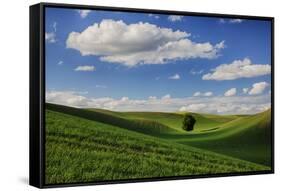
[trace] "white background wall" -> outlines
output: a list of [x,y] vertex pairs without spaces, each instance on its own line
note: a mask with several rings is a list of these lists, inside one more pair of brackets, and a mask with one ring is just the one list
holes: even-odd
[[[1,0],[0,24],[0,101],[0,190],[9,191],[38,190],[28,185],[28,106],[28,96],[29,86],[28,82],[29,68],[28,58],[29,52],[29,9],[29,5],[39,2],[35,0]],[[281,92],[278,86],[281,78],[280,56],[281,13],[277,0],[179,0],[95,0],[57,0],[57,2],[66,3],[92,4],[97,5],[142,8],[162,9],[201,12],[254,15],[267,16],[274,16],[276,20],[275,41],[276,47],[275,72],[276,76],[275,81],[277,85],[275,95],[277,99],[275,104],[276,112],[275,134],[276,140],[276,171],[275,175],[265,175],[219,178],[201,179],[159,182],[126,184],[99,186],[89,186],[52,190],[88,190],[111,191],[121,190],[124,191],[142,191],[159,190],[163,191],[170,190],[178,191],[185,190],[206,190],[210,191],[214,190],[218,191],[223,190],[233,191],[242,190],[278,190],[281,181],[280,166],[280,153],[279,151],[281,142],[280,135],[280,109],[280,102]]]

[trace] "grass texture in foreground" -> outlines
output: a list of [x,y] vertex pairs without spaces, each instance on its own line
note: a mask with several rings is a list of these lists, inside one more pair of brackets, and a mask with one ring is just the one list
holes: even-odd
[[[211,137],[214,136],[212,140],[220,140],[221,138],[218,132],[232,128],[233,126],[227,124],[234,120],[238,120],[239,116],[226,116],[219,119],[214,119],[218,116],[202,116],[198,114],[198,117],[202,117],[201,122],[198,121],[198,126],[196,132],[190,133],[183,132],[177,125],[177,121],[181,121],[181,114],[169,114],[175,116],[168,121],[166,113],[154,113],[122,113],[98,110],[92,110],[78,109],[50,104],[46,104],[47,108],[46,115],[46,184],[70,183],[109,180],[116,180],[173,176],[197,175],[223,173],[246,172],[253,171],[270,170],[270,166],[263,165],[208,151],[213,149],[206,148],[201,150],[202,145],[197,148],[189,146],[196,143],[204,142],[204,135]],[[200,130],[205,130],[212,127],[207,125],[209,119],[213,121],[214,126],[221,125],[220,129],[205,132]],[[236,131],[231,133],[227,132],[231,135],[221,136],[230,138],[237,135]],[[245,128],[247,133],[252,133],[250,128]],[[206,124],[200,127],[200,123]]]

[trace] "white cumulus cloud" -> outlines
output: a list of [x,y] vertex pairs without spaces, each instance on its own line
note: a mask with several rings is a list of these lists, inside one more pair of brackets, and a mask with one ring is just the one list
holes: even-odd
[[218,57],[220,51],[224,46],[224,41],[212,45],[210,42],[203,42],[197,43],[192,41],[187,37],[190,37],[190,33],[169,28],[160,27],[154,24],[139,22],[140,23],[127,24],[121,20],[117,21],[113,20],[103,20],[99,23],[95,23],[81,32],[71,32],[68,36],[66,43],[67,48],[71,48],[79,51],[82,56],[89,55],[98,56],[101,61],[121,64],[130,67],[143,64],[165,64],[172,60],[180,59],[185,60],[194,58],[211,59]]
[[230,19],[229,22],[232,23],[240,23],[244,21],[241,19]]
[[237,89],[236,88],[232,88],[228,90],[224,93],[224,96],[232,96],[236,95],[237,91]]
[[164,99],[170,99],[171,98],[170,94],[167,94],[165,95],[160,99],[166,100]]
[[148,99],[151,100],[156,100],[158,98],[155,96],[149,96]]
[[90,100],[89,100],[84,96],[83,96],[76,92],[70,91],[47,91],[46,94],[46,98],[47,102],[61,104],[69,106],[80,107],[87,107]]
[[85,71],[83,72],[91,71],[95,71],[95,67],[93,66],[83,65],[85,66],[78,66],[73,70],[78,71]]
[[248,93],[249,89],[250,88],[244,88],[242,89],[244,94]]
[[197,71],[192,69],[190,72],[192,75],[198,75],[203,73],[205,71],[203,70],[199,70]]
[[92,10],[77,10],[77,11],[81,18],[86,18],[91,11]]
[[45,39],[47,43],[55,43],[56,41],[56,34],[53,32],[46,32],[45,35]]
[[197,91],[199,92],[195,92],[193,95],[194,97],[205,96],[206,97],[213,96],[213,92],[210,91],[201,93],[202,92]]
[[56,64],[61,65],[64,63],[62,60],[61,60]]
[[253,64],[250,59],[246,58],[242,60],[234,60],[232,63],[228,64],[224,64],[220,65],[213,69],[211,73],[208,73],[202,76],[203,81],[204,80],[219,80],[217,81],[226,80],[233,80],[241,78],[248,78],[260,76],[270,74],[271,72],[271,66],[268,64]]
[[180,75],[179,74],[175,74],[171,76],[170,75],[169,79],[176,80],[180,79]]
[[57,22],[54,22],[53,25],[54,32],[58,31],[57,30]]
[[221,19],[223,18],[219,19],[219,23],[225,24],[226,23],[234,24],[241,23],[244,21],[241,19]]
[[259,83],[255,83],[251,86],[253,87],[249,90],[249,95],[255,95],[263,93],[267,86],[268,88],[269,84],[266,82],[257,82]]
[[211,92],[205,92],[203,95],[208,97],[213,95],[213,93]]
[[170,15],[169,17],[168,15],[168,20],[173,22],[177,21],[181,21],[183,18],[183,16],[175,15]]
[[201,96],[201,92],[196,92],[192,95],[196,97],[198,96]]
[[157,19],[161,18],[157,15],[153,14],[148,14],[149,17],[153,17],[153,18]]
[[184,106],[180,108],[180,111],[186,111],[199,112],[203,110],[207,105],[203,103],[197,103],[195,104],[191,104],[187,106]]

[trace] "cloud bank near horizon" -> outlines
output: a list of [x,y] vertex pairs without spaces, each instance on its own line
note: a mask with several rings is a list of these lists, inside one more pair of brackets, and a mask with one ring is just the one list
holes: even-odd
[[172,112],[185,111],[202,113],[223,114],[252,114],[261,112],[266,110],[271,107],[271,101],[269,95],[260,95],[252,96],[248,95],[244,96],[220,96],[198,97],[194,97],[174,98],[168,94],[161,97],[150,96],[146,99],[131,99],[128,97],[124,97],[117,99],[109,97],[99,97],[101,98],[88,97],[85,95],[78,92],[70,91],[46,91],[46,102],[64,105],[81,108],[98,108],[111,110],[118,111],[151,111]]

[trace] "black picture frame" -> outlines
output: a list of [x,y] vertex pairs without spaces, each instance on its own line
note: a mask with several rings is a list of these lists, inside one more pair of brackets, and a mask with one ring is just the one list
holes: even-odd
[[[52,3],[40,3],[35,5],[30,6],[30,114],[30,127],[29,166],[29,184],[39,188],[46,188],[90,185],[111,184],[122,183],[145,182],[152,181],[175,180],[183,179],[204,178],[217,177],[238,176],[247,175],[270,174],[274,173],[274,17],[266,17],[243,15],[220,14],[208,13],[202,13],[164,10],[144,9],[127,8],[119,7],[110,7],[86,5],[60,4]],[[170,14],[188,16],[210,17],[221,18],[235,18],[253,20],[263,20],[271,22],[271,92],[271,114],[272,112],[271,119],[271,160],[272,166],[271,170],[233,173],[226,173],[202,175],[176,176],[170,177],[148,178],[121,180],[80,183],[53,184],[51,185],[45,184],[45,104],[45,8],[48,7],[76,9],[86,9],[112,11],[121,11],[139,13]]]

